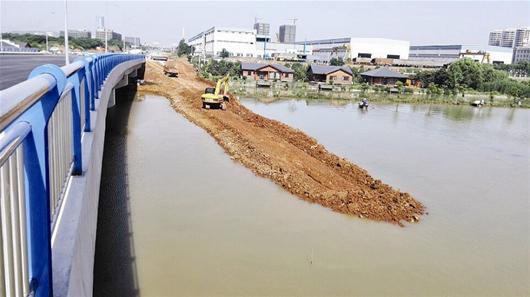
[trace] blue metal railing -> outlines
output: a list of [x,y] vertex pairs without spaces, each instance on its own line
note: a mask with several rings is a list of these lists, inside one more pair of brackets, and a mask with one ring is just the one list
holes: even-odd
[[99,94],[104,82],[114,67],[127,61],[145,59],[141,55],[108,54],[82,58],[62,68],[52,65],[45,65],[35,68],[31,73],[28,80],[0,92],[0,296],[52,296],[51,233],[54,219],[57,215],[69,176],[83,174],[82,153],[82,133],[91,131],[90,111],[95,109]]

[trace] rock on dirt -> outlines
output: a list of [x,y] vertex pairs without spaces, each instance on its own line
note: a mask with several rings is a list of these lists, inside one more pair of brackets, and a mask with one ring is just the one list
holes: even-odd
[[365,170],[345,159],[337,156],[328,151],[313,138],[300,131],[275,120],[268,119],[254,113],[242,105],[233,96],[227,104],[227,111],[203,109],[200,97],[206,87],[214,84],[198,76],[196,70],[184,59],[178,59],[175,64],[179,72],[179,79],[164,77],[162,65],[148,61],[146,67],[145,84],[140,86],[140,91],[154,93],[167,97],[175,111],[179,112],[189,120],[207,131],[230,156],[234,160],[251,169],[255,174],[270,179],[301,199],[319,204],[338,212],[372,220],[388,222],[403,226],[403,222],[417,222],[424,211],[424,206],[410,195],[399,191],[370,176]]

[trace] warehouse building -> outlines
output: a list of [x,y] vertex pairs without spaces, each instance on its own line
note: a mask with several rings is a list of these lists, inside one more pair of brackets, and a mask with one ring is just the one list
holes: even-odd
[[207,57],[219,57],[222,50],[226,49],[231,57],[256,57],[256,31],[252,29],[231,28],[215,27],[215,26],[188,39],[187,43],[192,47],[194,55],[197,55]]
[[461,58],[469,58],[481,63],[496,64],[511,64],[513,54],[512,49],[503,47],[495,46],[458,45],[430,45],[410,46],[410,55],[409,59],[414,60],[436,61],[444,63],[449,63]]
[[362,60],[370,60],[375,58],[408,59],[409,53],[410,42],[406,41],[380,38],[358,38],[348,37],[346,38],[329,39],[298,42],[296,44],[304,44],[312,46],[313,56],[318,57],[320,62],[327,63],[333,58],[341,58],[345,60],[349,59],[353,61]]

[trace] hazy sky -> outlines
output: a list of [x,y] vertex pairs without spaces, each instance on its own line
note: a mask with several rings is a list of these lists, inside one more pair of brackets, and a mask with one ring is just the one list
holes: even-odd
[[[185,37],[189,37],[212,26],[252,28],[255,16],[271,25],[271,33],[277,32],[280,24],[293,23],[288,19],[297,18],[297,40],[345,37],[378,37],[408,40],[413,44],[442,44],[446,43],[487,44],[489,31],[498,28],[525,26],[530,26],[530,1],[515,2],[499,1],[495,2],[421,1],[362,2],[358,1],[338,2],[326,1],[312,2],[286,1],[270,2],[256,2],[252,1],[238,2],[219,1],[215,2],[141,1],[77,1],[69,0],[69,28],[95,30],[97,15],[105,16],[106,26],[128,36],[139,36],[143,41],[160,43],[167,46],[181,39],[184,27]],[[0,24],[2,32],[20,30],[58,31],[64,28],[64,1],[12,1],[0,0],[1,19]]]

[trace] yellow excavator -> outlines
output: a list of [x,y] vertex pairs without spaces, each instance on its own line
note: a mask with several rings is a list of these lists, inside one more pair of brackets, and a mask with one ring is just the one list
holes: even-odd
[[218,80],[215,88],[211,87],[206,88],[204,93],[201,97],[202,103],[202,107],[207,109],[214,108],[226,109],[225,101],[229,101],[228,88],[229,90],[229,76],[228,74],[222,78]]

